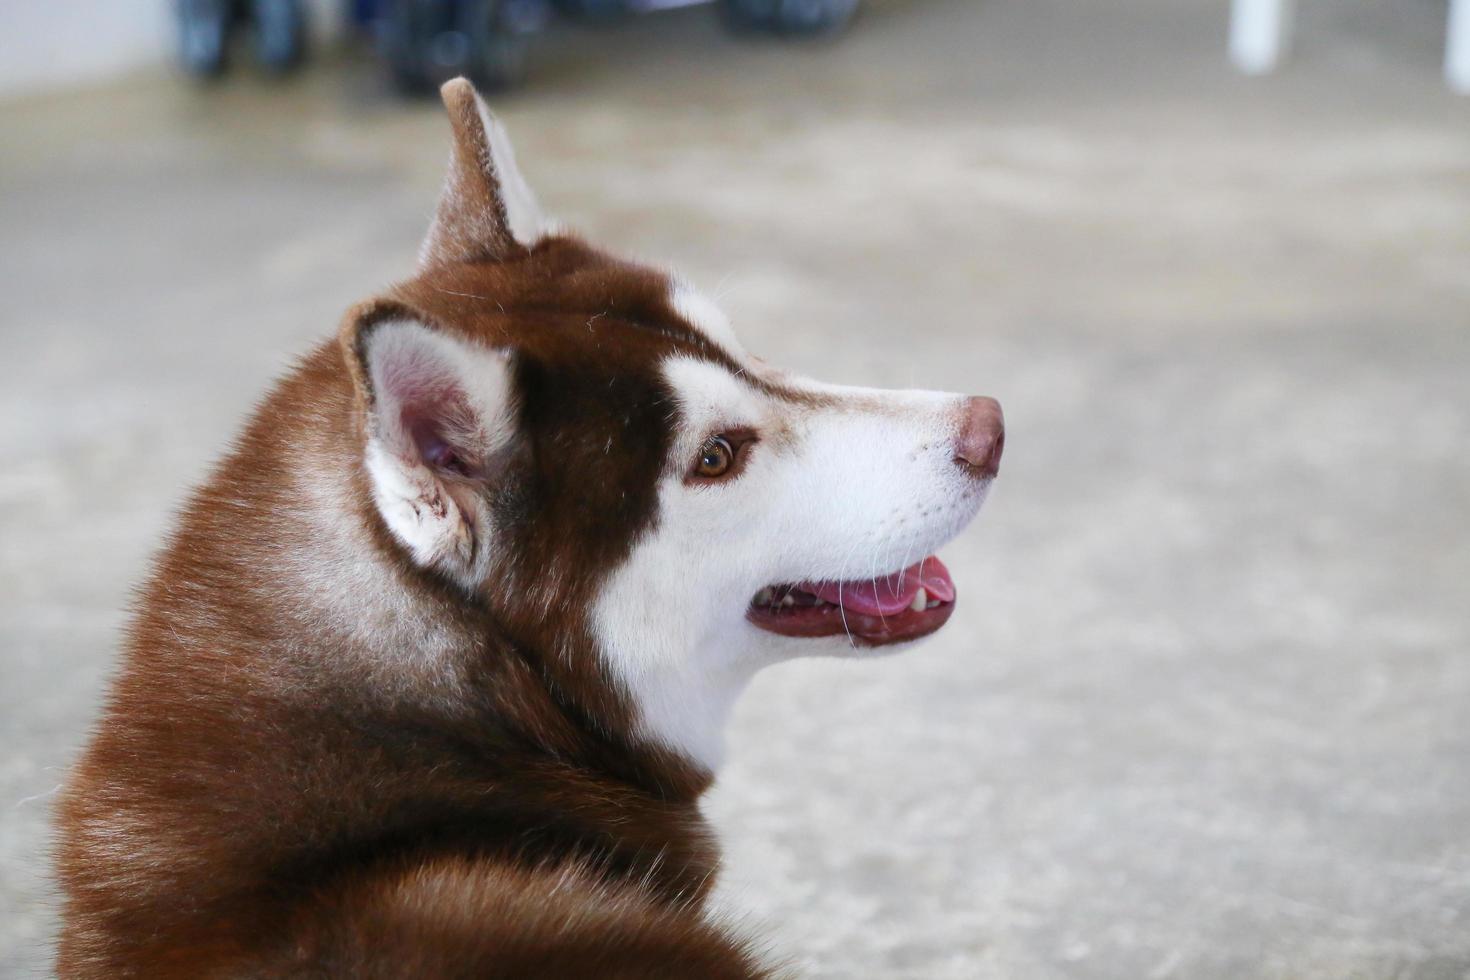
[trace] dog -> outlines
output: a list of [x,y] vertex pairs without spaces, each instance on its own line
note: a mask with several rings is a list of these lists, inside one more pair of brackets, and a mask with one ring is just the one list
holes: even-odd
[[1005,437],[1000,406],[990,398],[834,386],[784,372],[747,353],[714,303],[669,273],[606,255],[543,217],[501,127],[466,80],[442,88],[454,135],[449,173],[413,278],[350,310],[336,338],[315,349],[270,393],[206,484],[192,496],[143,590],[103,715],[58,804],[57,870],[64,901],[57,967],[61,977],[759,977],[770,973],[756,944],[708,917],[702,906],[718,868],[718,848],[696,805],[721,762],[723,719],[755,670],[788,657],[891,651],[940,629],[954,612],[955,584],[934,553],[972,520],[996,477]]

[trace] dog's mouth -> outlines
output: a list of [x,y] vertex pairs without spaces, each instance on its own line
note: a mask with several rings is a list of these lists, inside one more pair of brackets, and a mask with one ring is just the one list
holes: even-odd
[[937,557],[931,556],[914,565],[889,575],[850,581],[802,582],[765,587],[752,600],[746,616],[755,626],[780,635],[809,638],[846,635],[854,645],[879,646],[904,642],[927,636],[942,627],[953,612],[956,592],[950,573]]

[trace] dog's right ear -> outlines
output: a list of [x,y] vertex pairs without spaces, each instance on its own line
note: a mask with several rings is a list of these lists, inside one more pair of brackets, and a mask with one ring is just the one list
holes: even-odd
[[418,256],[420,268],[463,261],[495,260],[531,246],[548,231],[549,224],[518,167],[506,132],[467,79],[455,78],[440,89],[453,129],[453,147],[449,168],[435,218]]
[[356,384],[363,423],[365,463],[376,507],[389,531],[417,565],[443,572],[466,587],[474,587],[487,573],[493,531],[488,497],[514,433],[515,410],[509,355],[435,327],[391,304],[377,303],[350,318],[340,337]]

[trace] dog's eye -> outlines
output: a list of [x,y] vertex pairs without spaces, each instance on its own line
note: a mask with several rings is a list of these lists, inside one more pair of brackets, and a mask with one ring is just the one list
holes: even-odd
[[717,436],[710,439],[701,447],[694,469],[695,476],[707,479],[716,479],[728,474],[734,462],[735,451],[730,442],[723,436]]

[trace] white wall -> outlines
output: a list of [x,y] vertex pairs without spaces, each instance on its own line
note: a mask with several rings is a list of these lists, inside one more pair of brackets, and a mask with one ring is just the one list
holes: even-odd
[[0,0],[0,95],[10,95],[96,80],[162,61],[171,56],[173,42],[170,0]]
[[[162,64],[174,58],[173,0],[0,0],[0,97],[96,82],[145,66]],[[338,0],[310,0],[315,37],[338,23],[342,12]]]

